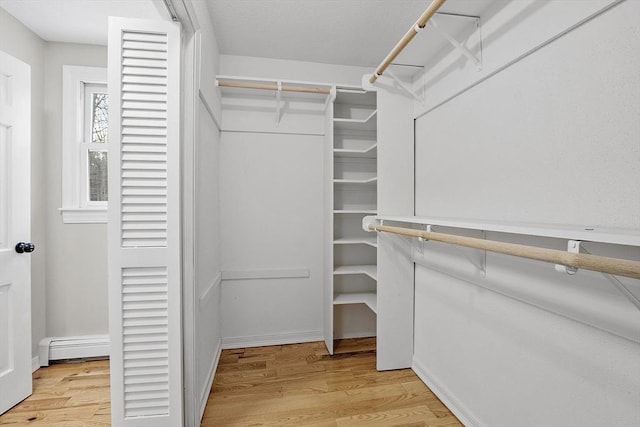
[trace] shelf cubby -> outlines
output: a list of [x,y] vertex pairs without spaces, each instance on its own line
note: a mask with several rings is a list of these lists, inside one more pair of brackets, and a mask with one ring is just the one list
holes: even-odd
[[351,238],[338,238],[333,241],[334,245],[365,245],[377,248],[377,237],[373,237]]
[[362,274],[367,276],[377,281],[377,266],[374,264],[363,264],[361,265],[350,265],[336,266],[334,269],[334,275],[355,275]]
[[363,292],[361,293],[349,293],[337,294],[334,300],[334,305],[361,304],[366,304],[375,314],[377,311],[377,298],[375,292]]

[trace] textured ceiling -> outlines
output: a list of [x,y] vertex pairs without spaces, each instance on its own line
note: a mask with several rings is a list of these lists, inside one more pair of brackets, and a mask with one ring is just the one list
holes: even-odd
[[46,41],[107,45],[108,16],[117,16],[133,18],[154,19],[163,19],[157,9],[153,0],[0,0],[0,6],[20,21],[32,31]]
[[[428,6],[432,0],[191,0],[206,3],[213,21],[221,53],[228,54],[374,67],[379,63]],[[0,5],[42,38],[49,41],[107,44],[107,17],[111,15],[150,19],[164,19],[157,10],[162,0],[0,0]],[[428,27],[403,53],[396,62],[421,65],[444,49],[451,49],[445,40]],[[448,0],[440,11],[446,13],[479,16],[510,0]],[[438,19],[442,26],[463,42],[473,24],[469,19],[457,19],[442,15]]]
[[[230,54],[362,66],[374,66],[378,64],[430,4],[431,0],[206,0],[214,25],[221,53]],[[448,0],[440,11],[446,13],[480,16],[487,10],[507,0]],[[439,37],[434,45],[430,49],[439,50],[446,43]]]

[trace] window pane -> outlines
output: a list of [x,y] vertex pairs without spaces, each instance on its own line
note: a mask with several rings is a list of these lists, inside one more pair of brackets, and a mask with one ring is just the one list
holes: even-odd
[[107,156],[107,152],[99,151],[88,151],[89,177],[89,200],[93,202],[98,201],[107,201],[108,199]]
[[108,143],[108,95],[105,93],[92,93],[92,117],[91,138],[91,142],[96,143]]

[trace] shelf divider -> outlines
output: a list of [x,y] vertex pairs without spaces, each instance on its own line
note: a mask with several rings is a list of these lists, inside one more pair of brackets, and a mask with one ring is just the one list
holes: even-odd
[[377,267],[374,263],[373,265],[354,265],[338,266],[334,268],[334,275],[349,275],[364,274],[377,281]]
[[377,237],[364,237],[362,238],[339,238],[334,240],[334,245],[340,245],[361,244],[368,245],[373,247],[377,247]]
[[334,300],[334,305],[361,304],[366,304],[375,314],[377,311],[377,297],[375,292],[364,292],[362,293],[347,293],[337,294]]

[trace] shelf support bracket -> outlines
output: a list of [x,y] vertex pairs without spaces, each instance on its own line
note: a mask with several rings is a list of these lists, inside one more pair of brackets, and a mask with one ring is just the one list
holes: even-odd
[[[463,256],[470,263],[476,268],[477,268],[483,278],[487,277],[486,276],[486,250],[479,250],[480,253],[479,259],[475,259],[470,256],[468,252],[467,252],[462,248],[458,246],[453,246],[455,250]],[[482,230],[482,239],[486,239],[486,232]],[[472,249],[473,252],[477,252],[478,250]]]
[[[419,252],[421,256],[424,255],[424,243],[429,240],[422,237],[418,237],[418,241],[420,242]],[[426,225],[425,227],[425,231],[429,233],[432,232],[432,225]]]
[[[567,244],[567,251],[570,253],[580,253],[581,245],[582,241],[573,240],[569,240]],[[569,267],[564,265],[556,264],[555,267],[556,271],[570,275],[573,275],[577,273],[578,269],[573,267]]]
[[482,63],[481,58],[476,57],[473,53],[457,40],[439,26],[434,16],[428,22],[435,30],[455,48],[477,66],[478,70],[482,70]]
[[399,78],[388,69],[385,74],[391,77],[395,84],[403,90],[408,94],[412,96],[417,102],[424,104],[424,97],[420,96],[411,88]]
[[[600,273],[614,286],[640,311],[640,299],[633,293],[615,276],[607,273]],[[591,253],[583,246],[582,241],[572,240],[568,240],[568,252],[573,253],[580,253],[581,251],[587,254]],[[578,269],[576,268],[556,264],[555,269],[559,272],[573,275],[577,273]]]
[[325,101],[324,110],[325,111],[326,111],[330,103],[334,101],[336,97],[336,88],[335,86],[331,86],[329,95],[327,95],[327,97]]
[[[480,250],[480,259],[475,259],[467,252],[463,249],[457,246],[452,247],[469,262],[473,266],[478,270],[483,278],[486,277],[486,250]],[[420,244],[419,251],[420,255],[424,255],[424,242],[429,240],[422,237],[418,237]],[[426,225],[425,230],[428,233],[432,232],[432,225]],[[486,235],[485,231],[482,231],[482,238],[485,239]],[[471,249],[474,253],[479,250]]]
[[281,116],[281,101],[282,87],[282,83],[281,81],[277,81],[276,103],[276,126],[278,126],[280,122]]

